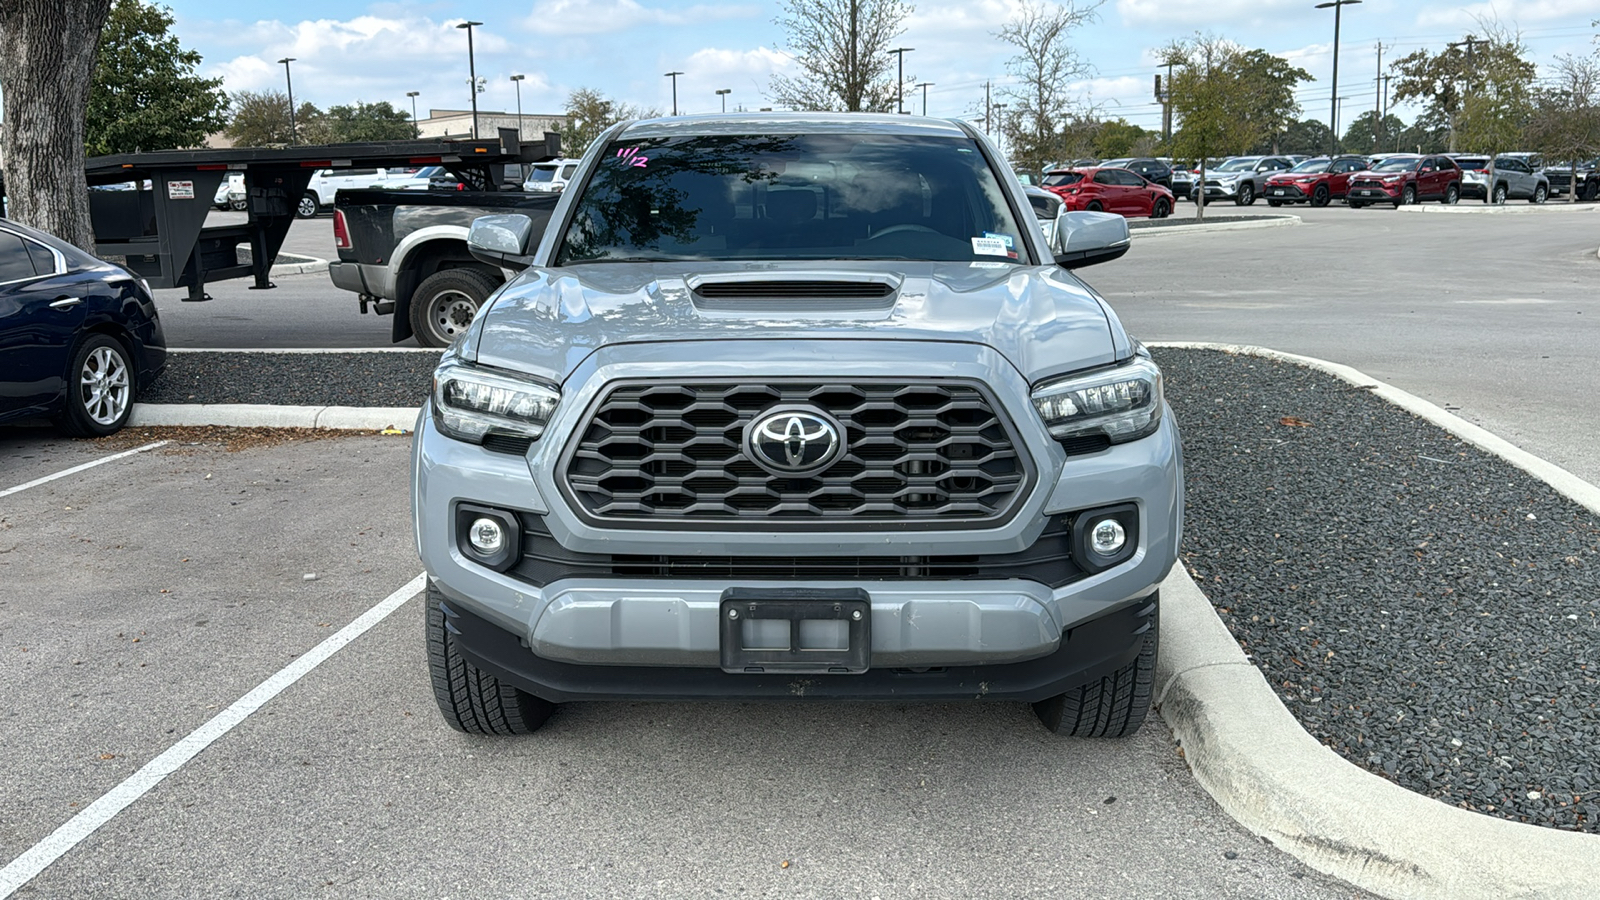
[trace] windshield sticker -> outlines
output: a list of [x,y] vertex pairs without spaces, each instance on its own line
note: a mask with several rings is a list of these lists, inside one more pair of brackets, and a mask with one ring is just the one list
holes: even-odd
[[645,168],[649,160],[646,156],[639,155],[639,148],[635,147],[618,149],[616,156],[621,159],[624,165],[641,168]]
[[996,239],[1002,241],[1007,249],[1014,249],[1014,239],[1009,235],[992,232],[984,232],[983,237],[989,239]]
[[971,242],[973,253],[977,255],[1007,257],[1010,253],[1004,241],[997,238],[987,237],[972,237]]

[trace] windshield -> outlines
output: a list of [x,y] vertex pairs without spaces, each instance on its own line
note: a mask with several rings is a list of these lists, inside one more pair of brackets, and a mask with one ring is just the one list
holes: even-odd
[[1302,162],[1292,168],[1289,172],[1296,173],[1321,173],[1326,172],[1331,162],[1328,158],[1314,158]]
[[556,259],[556,265],[610,261],[774,259],[897,259],[988,262],[1025,261],[1022,233],[999,183],[974,140],[958,137],[843,134],[725,135],[634,139],[609,145],[574,208],[572,221]]
[[1082,180],[1084,174],[1077,172],[1057,172],[1046,175],[1043,181],[1044,186],[1052,187],[1068,185],[1076,183]]
[[1419,162],[1419,158],[1408,158],[1403,157],[1388,159],[1373,167],[1372,172],[1390,172],[1409,171]]
[[1219,172],[1246,171],[1252,169],[1258,160],[1258,158],[1235,158],[1226,161],[1217,166],[1212,170]]

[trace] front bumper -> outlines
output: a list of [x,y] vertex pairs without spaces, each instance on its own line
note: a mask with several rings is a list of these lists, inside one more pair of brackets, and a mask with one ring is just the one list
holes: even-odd
[[[1235,181],[1224,183],[1212,182],[1208,180],[1205,185],[1205,195],[1207,199],[1222,198],[1226,199],[1236,197],[1239,182]],[[1197,187],[1191,190],[1191,199],[1195,199],[1200,194]]]
[[1349,189],[1346,200],[1356,202],[1393,202],[1400,198],[1404,183],[1397,183],[1392,185],[1370,186],[1354,186]]
[[[436,430],[425,406],[414,437],[413,503],[419,553],[452,614],[482,622],[485,647],[515,646],[515,651],[481,651],[481,662],[535,694],[555,701],[571,696],[654,696],[656,678],[672,685],[669,696],[770,696],[759,675],[724,675],[719,667],[719,603],[726,588],[861,588],[870,596],[872,672],[884,670],[883,681],[858,675],[818,676],[813,680],[856,679],[852,695],[898,696],[893,669],[999,669],[1043,660],[1061,679],[1137,652],[1138,631],[1105,624],[1120,635],[1115,651],[1089,652],[1076,631],[1142,609],[1175,560],[1182,524],[1181,449],[1169,409],[1155,435],[1073,458],[1047,435],[1028,401],[1028,385],[991,350],[962,345],[939,363],[917,358],[926,349],[861,342],[862,372],[982,377],[1010,416],[1039,474],[1014,518],[987,528],[923,531],[895,528],[767,532],[756,522],[668,530],[594,526],[575,514],[556,487],[560,456],[590,398],[610,381],[648,373],[621,362],[579,369],[546,436],[524,456],[497,453],[447,438]],[[926,554],[1008,554],[1031,548],[1055,516],[1126,503],[1138,508],[1138,546],[1128,561],[1055,587],[1025,578],[932,579],[884,578],[841,579],[557,577],[542,584],[480,566],[462,554],[455,537],[456,507],[466,501],[541,519],[552,540],[576,552],[680,557],[920,557]],[[790,364],[738,359],[737,341],[717,348],[729,366],[760,365],[774,377],[811,374],[803,352]],[[973,694],[965,676],[950,676],[940,697]],[[1017,676],[1061,692],[1059,677]]]
[[1299,184],[1282,184],[1269,182],[1263,187],[1262,196],[1267,200],[1293,203],[1309,201],[1309,197]]

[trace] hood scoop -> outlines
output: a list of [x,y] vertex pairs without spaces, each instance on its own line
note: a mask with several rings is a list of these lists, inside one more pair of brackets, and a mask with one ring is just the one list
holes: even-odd
[[796,314],[862,311],[885,311],[895,307],[900,279],[885,276],[844,278],[751,278],[747,273],[731,278],[705,277],[691,280],[690,286],[695,307],[709,311],[753,311],[767,313],[779,311]]

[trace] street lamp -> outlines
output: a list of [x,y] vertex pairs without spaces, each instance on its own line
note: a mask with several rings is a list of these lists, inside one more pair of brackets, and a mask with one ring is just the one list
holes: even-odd
[[292,77],[290,71],[290,64],[297,59],[287,57],[277,61],[285,67],[291,130],[291,143],[297,143],[297,132],[295,118],[295,107],[293,102],[292,85]]
[[1004,140],[1005,136],[1004,131],[1005,124],[1004,119],[1004,110],[1010,105],[1006,103],[992,103],[995,116],[998,120],[996,139],[997,148],[1004,154]]
[[722,112],[726,114],[726,96],[731,93],[731,89],[719,89],[714,92],[721,98],[722,108]]
[[509,77],[516,87],[517,104],[518,138],[520,142],[523,136],[523,125],[522,110],[520,98],[520,84],[525,78],[525,74],[517,74]]
[[924,82],[916,85],[921,88],[923,96],[922,113],[923,117],[927,115],[927,88],[933,85],[934,83],[928,82]]
[[478,120],[477,99],[478,85],[475,73],[475,60],[473,38],[473,28],[484,23],[470,20],[459,24],[455,27],[467,30],[469,45],[469,70],[472,117],[473,121],[472,130],[472,136],[475,141],[478,137]]
[[1340,14],[1342,5],[1359,4],[1363,0],[1331,0],[1316,4],[1316,9],[1335,8],[1335,24],[1332,73],[1332,96],[1330,100],[1330,141],[1329,154],[1331,158],[1336,152],[1337,145],[1338,105],[1338,52],[1340,25]]
[[664,77],[668,77],[672,79],[672,115],[677,117],[678,113],[676,83],[677,76],[685,74],[680,71],[673,71],[668,73],[664,73]]
[[906,52],[913,52],[915,48],[905,48],[901,47],[887,51],[889,53],[897,56],[898,71],[897,88],[897,112],[902,114],[906,112],[903,105],[903,84],[904,80],[903,71],[903,54]]
[[420,130],[417,121],[416,97],[421,93],[417,91],[407,92],[406,96],[410,98],[413,109],[413,121],[414,137],[420,138]]

